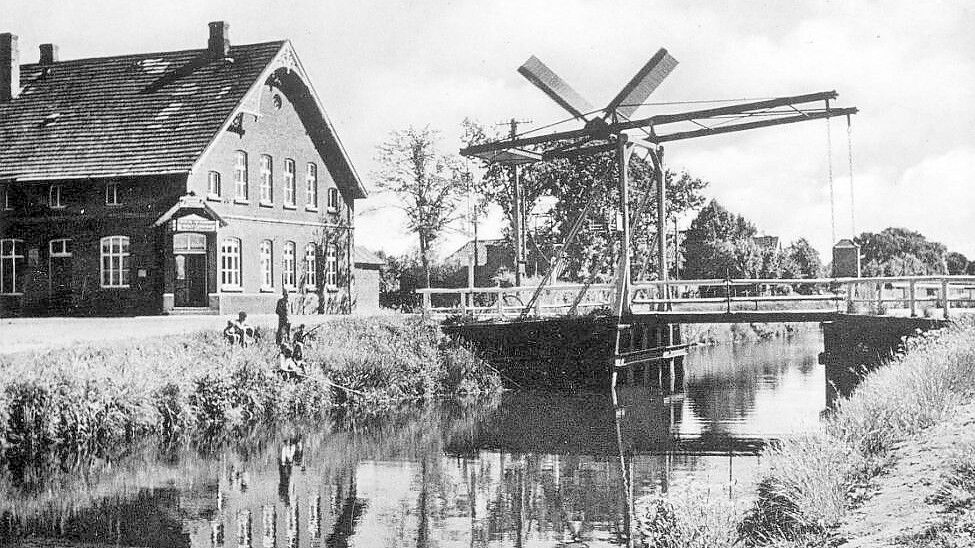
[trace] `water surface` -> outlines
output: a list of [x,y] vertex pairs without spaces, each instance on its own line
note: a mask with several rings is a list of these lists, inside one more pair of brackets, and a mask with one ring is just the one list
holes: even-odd
[[753,453],[764,441],[815,425],[826,399],[824,372],[816,357],[822,346],[821,334],[813,331],[792,340],[697,349],[688,356],[685,393],[667,396],[649,388],[621,388],[616,409],[607,395],[508,393],[497,401],[465,405],[447,404],[414,410],[386,421],[294,428],[268,436],[256,436],[210,452],[184,448],[146,449],[117,462],[99,461],[7,473],[0,481],[0,538],[6,544],[30,546],[307,547],[442,546],[606,546],[624,543],[634,512],[640,514],[654,494],[704,488],[713,496],[745,501],[753,495],[757,458]]

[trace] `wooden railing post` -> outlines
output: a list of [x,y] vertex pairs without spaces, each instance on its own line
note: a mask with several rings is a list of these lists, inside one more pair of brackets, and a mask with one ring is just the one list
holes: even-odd
[[909,282],[910,316],[913,317],[917,317],[916,287],[916,280],[911,279]]
[[422,313],[425,317],[430,315],[432,307],[432,302],[431,293],[427,292],[422,292]]
[[943,305],[944,313],[944,319],[947,320],[950,318],[950,304],[948,292],[948,279],[945,277],[943,277],[941,286],[942,292]]
[[876,282],[876,289],[877,293],[876,296],[876,311],[877,315],[882,315],[883,305],[883,282]]
[[855,312],[854,303],[855,292],[857,287],[856,281],[848,283],[847,299],[847,303],[846,312],[851,313]]
[[501,292],[496,293],[497,297],[497,311],[499,318],[504,318],[504,294],[505,293]]

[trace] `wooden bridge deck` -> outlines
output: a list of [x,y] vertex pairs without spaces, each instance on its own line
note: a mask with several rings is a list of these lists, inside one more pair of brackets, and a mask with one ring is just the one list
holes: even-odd
[[840,313],[835,310],[778,310],[760,311],[677,311],[655,312],[635,312],[631,315],[634,321],[656,321],[685,324],[689,323],[702,324],[731,323],[797,323],[806,322],[819,323],[835,320]]

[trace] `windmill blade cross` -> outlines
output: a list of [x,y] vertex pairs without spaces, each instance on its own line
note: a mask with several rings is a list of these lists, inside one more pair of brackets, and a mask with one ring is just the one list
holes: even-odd
[[518,72],[575,117],[587,122],[587,115],[594,110],[593,106],[535,56],[531,56],[522,66],[518,68]]
[[670,56],[666,49],[661,48],[637,73],[621,90],[618,94],[607,106],[606,113],[611,116],[615,110],[627,120],[662,82],[678,64],[677,60]]

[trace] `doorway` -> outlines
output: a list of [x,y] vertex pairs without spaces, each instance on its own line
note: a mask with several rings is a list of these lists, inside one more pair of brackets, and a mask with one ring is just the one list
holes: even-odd
[[73,262],[72,243],[71,239],[56,239],[49,242],[49,290],[48,309],[53,312],[63,312],[70,309],[72,297],[72,274]]
[[174,306],[179,307],[208,307],[207,272],[206,237],[202,234],[190,233],[176,233],[174,237],[173,249],[175,258],[174,295]]

